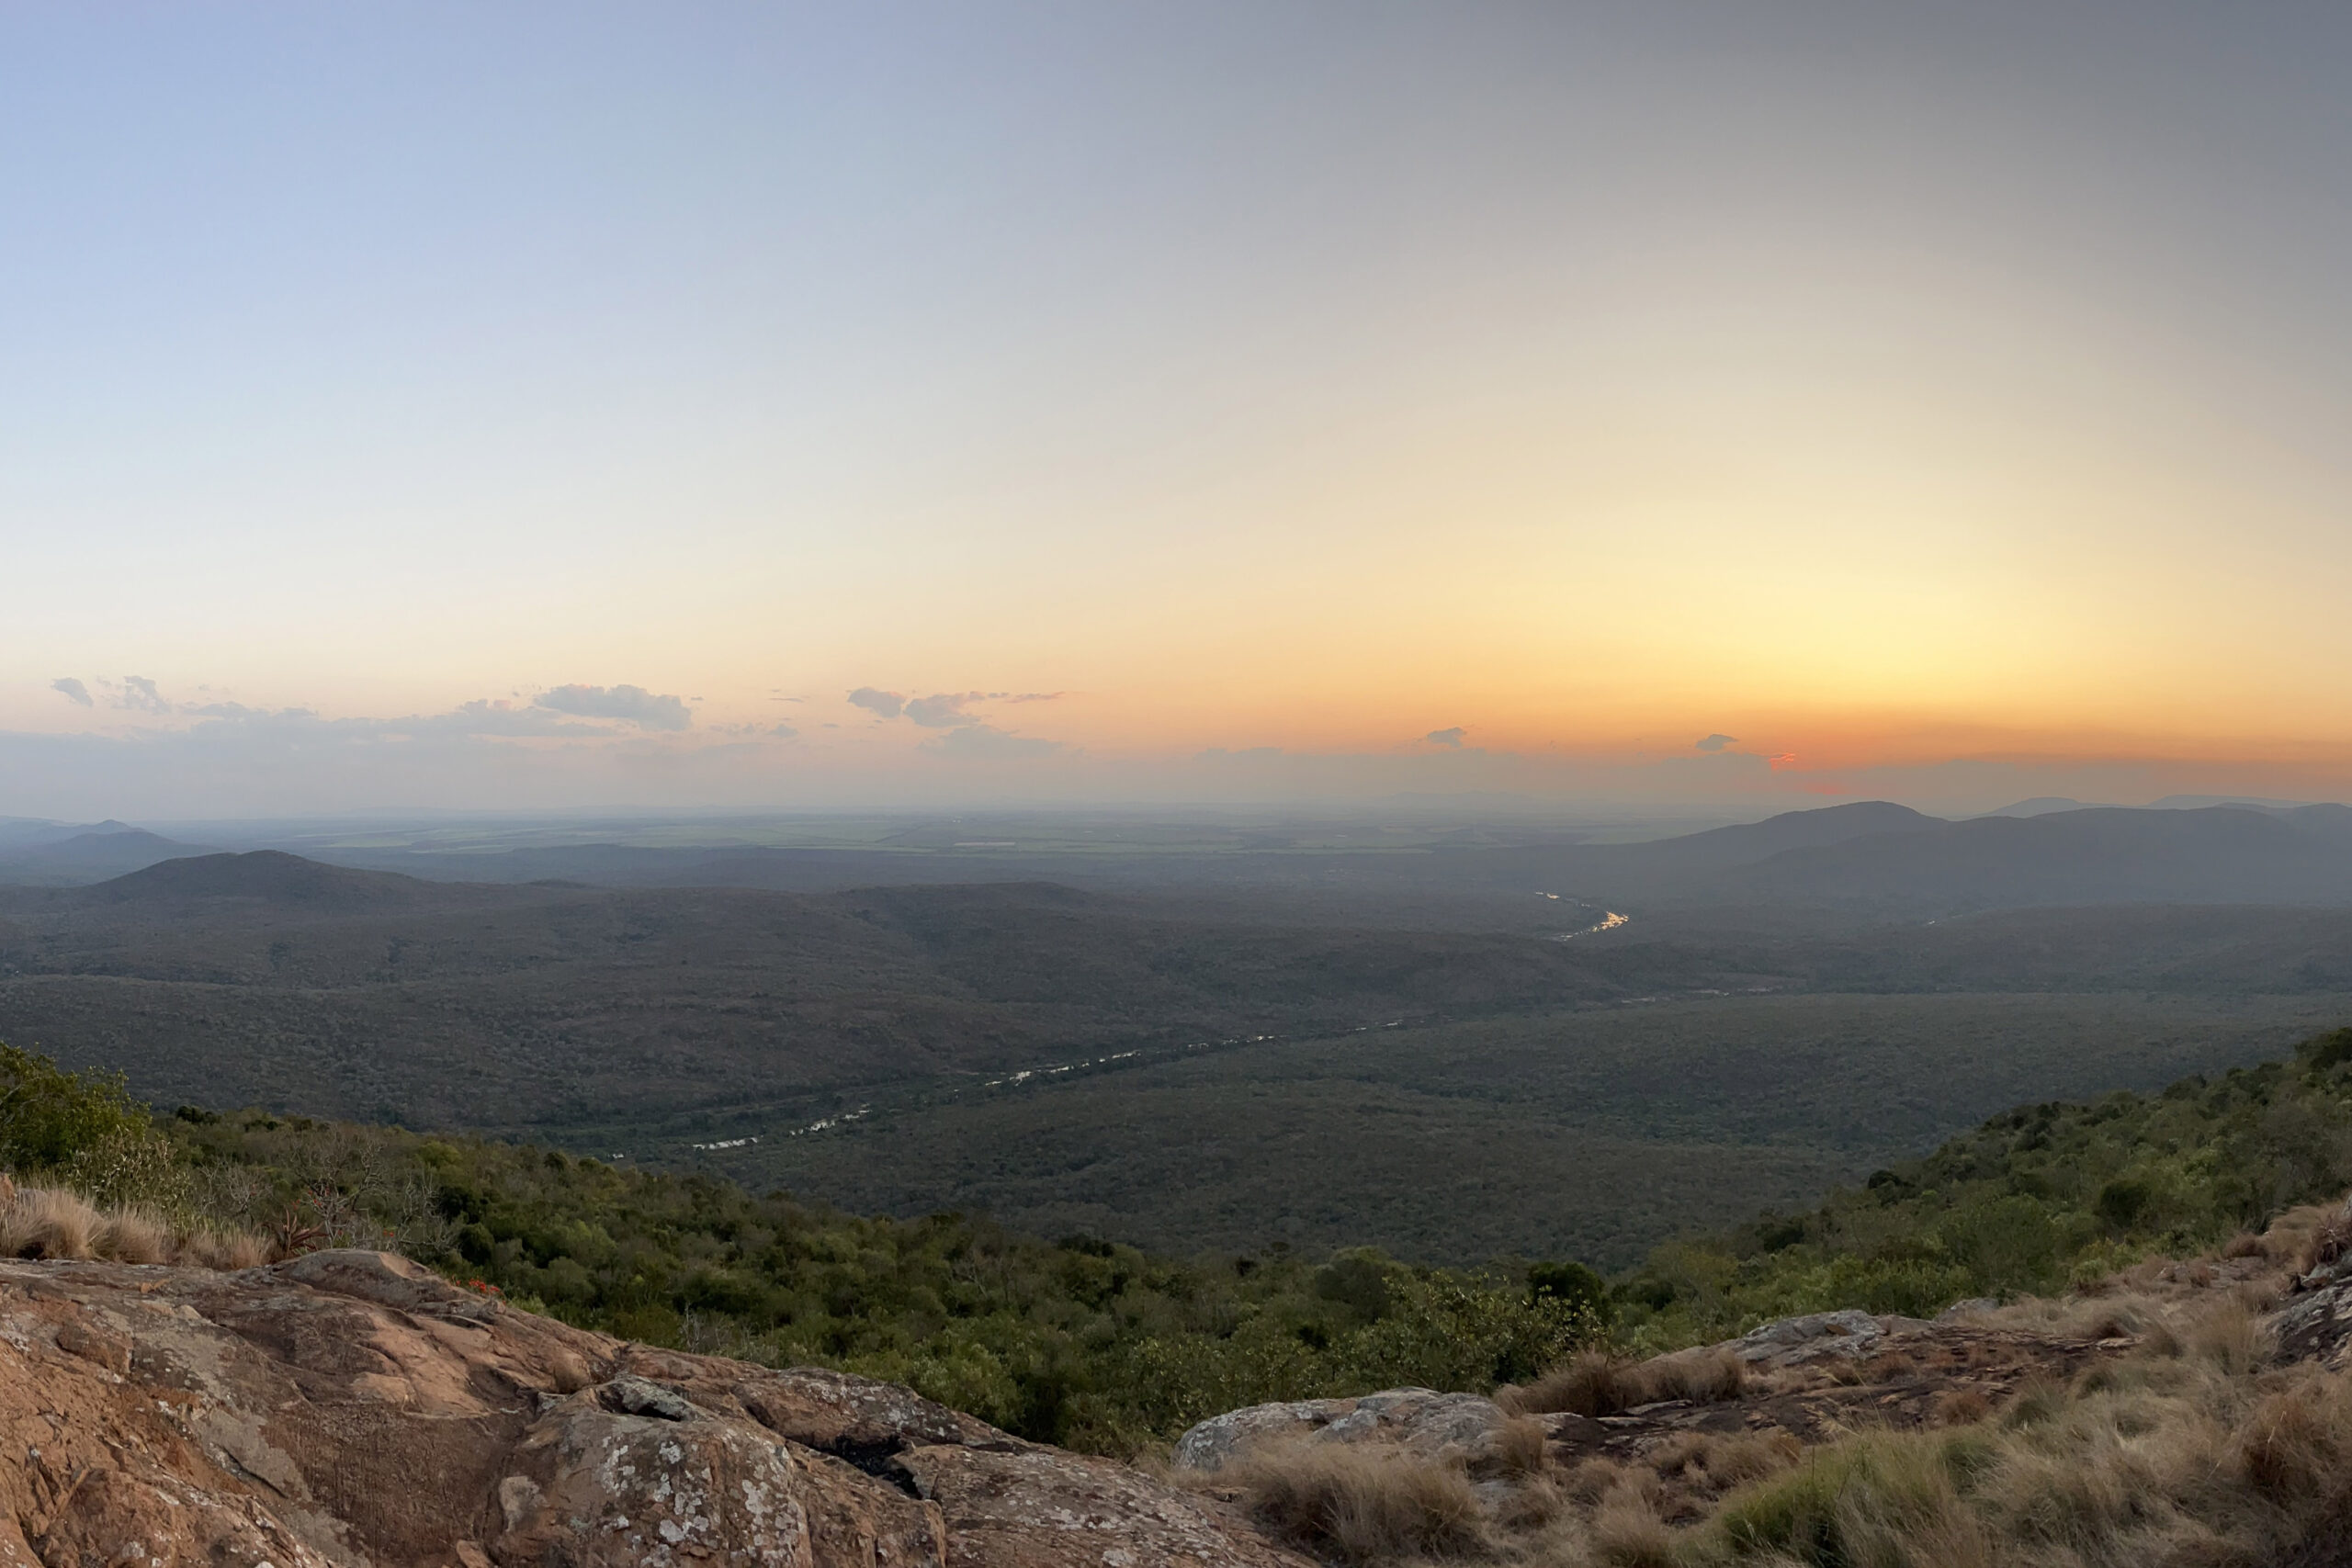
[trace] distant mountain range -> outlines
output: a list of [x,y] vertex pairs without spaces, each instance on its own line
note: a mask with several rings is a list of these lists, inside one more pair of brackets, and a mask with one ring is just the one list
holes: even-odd
[[1483,852],[1491,874],[1540,878],[1541,890],[1614,904],[1847,906],[1911,916],[2060,905],[2225,903],[2312,906],[2352,905],[2352,809],[2342,806],[2217,806],[2190,808],[2061,807],[1948,821],[1884,802],[1863,802],[1779,816],[1766,821],[1640,844],[1556,848],[1528,855],[1514,868],[1506,852]]
[[1926,822],[1906,830],[1856,835],[1833,843],[1780,852],[1724,873],[1715,885],[1723,895],[1808,901],[1860,901],[1966,909],[2128,903],[2352,904],[2352,807],[2313,806],[2280,811],[2220,807],[2177,810],[2095,808],[2018,818],[1987,818],[1955,823]]
[[[922,884],[1056,882],[1103,890],[1305,891],[1359,898],[1471,897],[1491,900],[1544,893],[1623,908],[1705,905],[1837,907],[1910,917],[2056,905],[2226,903],[2317,906],[2352,905],[2352,807],[2259,802],[2125,809],[2038,798],[1963,821],[1945,820],[1886,801],[1855,802],[1642,843],[1595,844],[1521,839],[1498,827],[1409,852],[1243,848],[1156,854],[1078,853],[960,845],[882,850],[692,846],[649,848],[598,842],[458,855],[396,851],[334,852],[331,859],[347,870],[391,871],[440,883],[573,883],[605,886],[733,887],[809,892]],[[230,875],[220,864],[198,873],[190,860],[211,852],[118,822],[76,826],[0,818],[0,883],[57,886],[92,884],[138,872],[160,892],[182,879]],[[288,897],[347,898],[356,886],[320,860],[270,852],[243,857],[233,872]]]
[[0,883],[37,886],[76,886],[110,879],[175,857],[206,853],[205,847],[184,843],[112,819],[96,824],[74,825],[21,818],[0,818]]

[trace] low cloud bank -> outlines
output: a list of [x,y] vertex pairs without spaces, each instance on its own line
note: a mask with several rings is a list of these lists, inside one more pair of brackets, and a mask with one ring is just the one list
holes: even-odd
[[684,700],[677,695],[653,694],[639,686],[624,684],[608,687],[569,683],[542,694],[534,699],[534,706],[579,716],[625,721],[648,730],[682,731],[691,727],[694,718]]

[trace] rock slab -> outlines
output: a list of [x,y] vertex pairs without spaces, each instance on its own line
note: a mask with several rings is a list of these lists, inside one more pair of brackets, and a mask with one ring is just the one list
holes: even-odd
[[1229,1412],[1194,1426],[1179,1439],[1172,1458],[1180,1468],[1212,1472],[1254,1444],[1287,1440],[1357,1442],[1376,1438],[1431,1456],[1451,1451],[1474,1459],[1483,1456],[1506,1416],[1491,1400],[1474,1394],[1407,1388],[1347,1398],[1267,1404]]
[[1307,1568],[1306,1560],[1267,1543],[1224,1501],[1161,1484],[1128,1468],[1027,1443],[896,1387],[820,1370],[778,1371],[628,1344],[505,1307],[391,1255],[343,1250],[238,1273],[104,1263],[0,1261],[0,1568],[617,1568],[739,1563],[764,1568]]

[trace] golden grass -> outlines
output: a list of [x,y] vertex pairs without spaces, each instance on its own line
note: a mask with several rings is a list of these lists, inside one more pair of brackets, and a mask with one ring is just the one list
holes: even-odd
[[1565,1413],[1587,1416],[1611,1416],[1645,1401],[1632,1361],[1604,1351],[1584,1350],[1525,1385],[1498,1389],[1495,1401],[1508,1413],[1521,1415]]
[[1591,1520],[1589,1542],[1592,1560],[1610,1568],[1675,1568],[1679,1561],[1675,1533],[1660,1517],[1652,1500],[1633,1487],[1618,1487],[1604,1498]]
[[136,1208],[102,1208],[70,1189],[22,1186],[0,1175],[0,1256],[23,1258],[107,1260],[134,1264],[175,1263],[222,1269],[252,1268],[270,1260],[270,1248],[259,1239],[244,1233],[175,1227]]
[[1389,1447],[1306,1441],[1260,1448],[1220,1473],[1240,1488],[1254,1516],[1276,1537],[1324,1558],[1349,1564],[1372,1564],[1415,1557],[1460,1557],[1480,1552],[1489,1544],[1476,1495],[1460,1467]]
[[1507,1476],[1526,1477],[1540,1474],[1547,1463],[1547,1433],[1543,1422],[1531,1416],[1510,1416],[1499,1425],[1494,1434],[1493,1461],[1496,1468]]
[[1736,1354],[1720,1347],[1676,1351],[1638,1363],[1599,1350],[1583,1350],[1528,1384],[1499,1389],[1494,1398],[1505,1411],[1517,1415],[1567,1413],[1589,1416],[1611,1416],[1655,1402],[1679,1399],[1704,1404],[1737,1398],[1747,1387],[1750,1373]]
[[1736,1354],[1720,1347],[1676,1352],[1651,1359],[1634,1370],[1651,1399],[1681,1399],[1699,1404],[1716,1403],[1738,1398],[1747,1384],[1747,1367]]

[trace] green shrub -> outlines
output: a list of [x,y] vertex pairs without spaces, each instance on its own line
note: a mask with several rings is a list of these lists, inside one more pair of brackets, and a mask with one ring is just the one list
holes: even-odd
[[121,1074],[66,1072],[49,1057],[0,1043],[0,1166],[17,1170],[46,1170],[63,1167],[76,1156],[109,1139],[143,1134],[151,1122],[146,1110],[131,1100]]
[[103,1207],[141,1208],[174,1219],[190,1213],[192,1194],[189,1170],[169,1141],[146,1127],[125,1126],[113,1129],[74,1153],[61,1168],[64,1183]]

